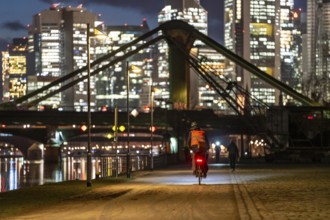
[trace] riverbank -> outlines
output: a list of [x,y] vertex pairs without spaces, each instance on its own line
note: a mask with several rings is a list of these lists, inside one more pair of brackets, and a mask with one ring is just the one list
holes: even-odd
[[113,185],[118,184],[125,182],[130,181],[126,176],[120,176],[116,178],[103,178],[92,180],[92,187],[86,187],[86,181],[78,180],[47,184],[43,185],[26,188],[0,193],[0,219],[16,216],[25,213],[33,212],[36,210],[46,208],[55,204],[61,203],[62,201],[74,198],[105,186]]

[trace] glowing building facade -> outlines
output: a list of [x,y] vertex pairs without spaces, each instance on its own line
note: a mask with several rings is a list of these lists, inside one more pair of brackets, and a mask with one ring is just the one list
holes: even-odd
[[[280,54],[280,1],[270,0],[257,1],[253,0],[224,0],[225,12],[224,17],[225,34],[224,38],[225,46],[234,52],[255,65],[264,72],[271,75],[276,79],[280,79],[280,63],[281,59]],[[274,105],[279,103],[280,94],[279,91],[255,76],[249,73],[236,65],[233,70],[236,74],[236,81],[244,88],[249,88],[251,95],[267,104]]]
[[[87,24],[90,24],[91,33],[94,28],[98,29],[104,37],[95,36],[90,33],[90,61],[91,63],[98,58],[107,54],[130,42],[150,30],[145,19],[141,25],[135,26],[126,25],[118,26],[106,26],[104,22],[100,21],[98,15],[88,12],[84,7],[65,7],[55,4],[49,10],[45,10],[37,14],[33,18],[33,25],[29,27],[29,51],[34,54],[36,62],[35,68],[36,70],[35,74],[29,77],[29,91],[33,91],[46,85],[62,76],[84,67],[87,65]],[[91,110],[94,111],[112,109],[117,106],[120,110],[126,110],[127,82],[127,73],[128,69],[127,64],[136,66],[142,70],[140,74],[130,74],[130,107],[146,106],[150,104],[150,85],[154,65],[153,48],[147,48],[121,62],[116,63],[115,65],[91,77]],[[85,80],[40,103],[41,106],[45,106],[58,107],[64,110],[87,111],[87,80]],[[87,75],[87,71],[74,78],[65,83],[68,83],[84,75]],[[58,89],[62,84],[53,89]],[[91,72],[96,68],[92,67]]]
[[[301,73],[299,69],[300,64],[299,60],[301,57],[300,51],[301,37],[301,31],[300,26],[296,25],[295,21],[300,15],[299,11],[294,11],[294,0],[281,0],[280,11],[281,9],[280,18],[280,46],[281,68],[281,81],[285,83],[297,91],[301,92],[302,88]],[[282,98],[283,104],[294,101],[291,97],[286,95],[287,94],[282,94]]]
[[307,0],[307,38],[306,36],[307,47],[306,59],[307,67],[306,65],[307,70],[305,73],[305,77],[306,92],[311,98],[317,101],[328,105],[330,102],[330,87],[329,83],[330,79],[330,61],[329,57],[330,39],[330,0]]
[[[149,47],[142,50],[138,53],[131,56],[127,59],[118,63],[104,71],[96,77],[96,104],[100,110],[103,106],[103,109],[112,109],[116,107],[120,110],[126,110],[127,92],[127,74],[130,74],[129,93],[130,108],[142,110],[144,106],[148,106],[150,101],[150,94],[152,74],[155,68],[153,47]],[[116,50],[122,46],[134,40],[145,33],[149,31],[149,28],[146,20],[144,20],[141,25],[108,26],[103,30],[106,35],[106,39],[98,41],[97,45],[92,44],[95,49],[95,53],[99,56]],[[129,70],[133,67],[140,71],[135,73]]]
[[294,59],[292,64],[294,69],[294,75],[291,75],[292,79],[291,83],[288,84],[297,91],[303,94],[308,96],[308,95],[305,91],[304,76],[305,78],[304,70],[308,69],[305,67],[306,63],[304,61],[304,49],[306,49],[305,43],[306,41],[306,13],[300,9],[294,9],[292,12],[292,17],[294,26],[292,34],[293,38],[292,50],[293,59]]
[[[75,70],[87,65],[87,23],[92,29],[95,23],[98,19],[98,15],[89,12],[80,6],[76,7],[62,7],[58,4],[54,4],[49,10],[45,10],[33,16],[33,22],[29,29],[29,51],[35,55],[35,74],[29,78],[28,91],[32,91],[42,87],[59,78]],[[66,90],[40,103],[40,105],[45,105],[55,107],[61,107],[66,110],[87,111],[87,79]],[[95,109],[94,77],[92,77],[91,84],[91,108]]]
[[27,89],[26,90],[28,71],[32,69],[31,65],[33,61],[30,58],[28,51],[28,42],[26,38],[13,38],[13,43],[8,46],[7,51],[2,52],[2,78],[3,98],[2,102],[12,101],[15,99],[26,95]]

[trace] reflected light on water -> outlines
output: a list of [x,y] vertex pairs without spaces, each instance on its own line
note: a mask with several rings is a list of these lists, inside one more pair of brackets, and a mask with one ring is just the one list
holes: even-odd
[[[83,156],[79,157],[63,157],[59,163],[46,163],[42,160],[37,160],[31,161],[23,159],[22,157],[0,158],[0,188],[2,192],[49,183],[61,182],[71,180],[86,180],[86,172],[87,158]],[[117,155],[93,157],[92,164],[92,178],[98,177],[115,176],[123,174],[126,172],[126,155],[121,155]],[[150,159],[148,155],[131,155],[132,163],[131,171],[148,169]]]

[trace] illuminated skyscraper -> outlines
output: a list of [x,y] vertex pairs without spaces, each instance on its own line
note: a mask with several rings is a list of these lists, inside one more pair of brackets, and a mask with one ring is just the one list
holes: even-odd
[[[307,68],[305,67],[306,63],[304,61],[304,49],[306,49],[305,43],[306,35],[306,12],[301,9],[294,9],[292,13],[292,17],[294,26],[292,37],[293,35],[292,54],[294,59],[292,65],[293,65],[294,71],[293,79],[291,85],[289,82],[289,85],[297,91],[307,95],[305,91],[304,78],[304,72]],[[282,78],[283,80],[283,75]]]
[[12,44],[9,45],[6,51],[2,53],[2,76],[3,100],[4,102],[11,101],[22,96],[26,95],[27,89],[26,91],[26,86],[28,71],[32,71],[33,66],[30,65],[33,64],[33,61],[29,55],[28,50],[28,42],[26,38],[15,38]]
[[[224,0],[225,16],[224,20],[225,32],[225,46],[234,52],[255,65],[263,71],[277,79],[280,79],[280,11],[280,1],[268,0],[261,1],[253,0]],[[250,94],[268,104],[278,104],[280,95],[279,91],[255,76],[249,73],[236,65],[234,70],[236,74],[236,81],[244,88],[250,89]]]
[[307,0],[307,49],[306,66],[307,70],[304,77],[305,81],[304,83],[306,86],[306,93],[313,99],[319,102],[326,104],[330,104],[330,87],[329,83],[330,79],[330,58],[329,54],[330,42],[330,1],[326,0]]
[[[92,29],[95,23],[98,19],[98,15],[89,12],[84,8],[80,6],[76,7],[62,7],[58,4],[54,4],[49,10],[45,10],[33,16],[33,23],[29,28],[29,51],[35,55],[35,74],[28,79],[28,90],[31,91],[44,86],[64,75],[69,73],[77,69],[81,68],[87,64],[87,23]],[[59,94],[55,95],[39,104],[44,105],[56,107],[61,106],[66,110],[87,111],[87,81],[85,80]],[[95,92],[91,93],[91,108],[95,110]],[[92,77],[91,90],[94,91],[94,77]]]
[[[280,3],[281,12],[280,21],[280,46],[281,68],[281,81],[285,83],[297,91],[301,92],[301,73],[299,69],[299,60],[301,55],[300,53],[301,35],[301,26],[297,26],[298,22],[294,20],[298,20],[301,14],[300,11],[293,11],[294,4],[294,0],[282,0]],[[283,104],[293,101],[292,98],[282,93],[283,100]]]
[[[130,66],[133,65],[142,71],[136,74],[132,73],[130,75],[130,100],[129,100],[131,108],[138,108],[139,111],[144,106],[149,105],[150,94],[150,85],[149,85],[152,75],[153,69],[155,68],[154,63],[153,47],[149,47],[142,50],[138,53],[131,56],[127,59],[117,63],[96,77],[96,104],[98,108],[106,107],[110,109],[116,107],[120,110],[126,110],[127,78],[127,61]],[[149,31],[149,27],[145,18],[141,25],[131,25],[111,26],[107,26],[104,30],[107,36],[104,41],[100,40],[98,46],[94,45],[96,54],[99,47],[103,54],[98,53],[97,56],[104,55],[117,49],[134,40],[145,33]]]

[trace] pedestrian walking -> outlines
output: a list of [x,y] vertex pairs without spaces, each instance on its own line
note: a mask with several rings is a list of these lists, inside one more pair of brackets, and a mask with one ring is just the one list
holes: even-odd
[[216,159],[216,163],[219,163],[220,161],[220,144],[216,144],[215,149]]
[[232,171],[235,171],[236,167],[236,163],[238,159],[239,155],[238,148],[234,141],[232,139],[231,141],[227,147],[228,154],[230,163],[230,169],[231,167]]

